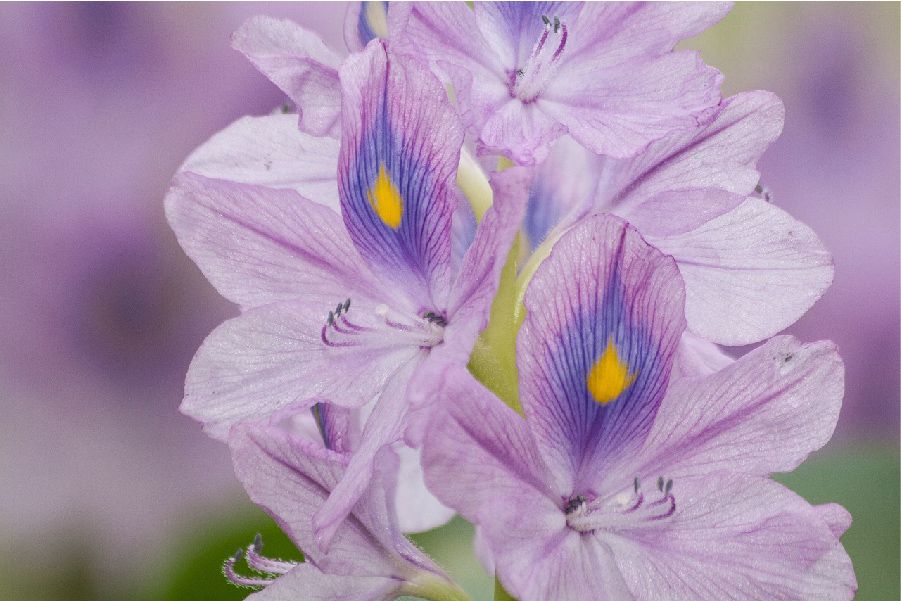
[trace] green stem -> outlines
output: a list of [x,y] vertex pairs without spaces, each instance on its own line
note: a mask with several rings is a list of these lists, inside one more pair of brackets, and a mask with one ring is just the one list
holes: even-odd
[[516,601],[504,588],[497,578],[495,580],[495,584],[494,601]]
[[409,596],[416,597],[430,601],[471,601],[470,597],[455,583],[451,582],[432,573],[423,572],[404,584],[399,592],[401,596]]

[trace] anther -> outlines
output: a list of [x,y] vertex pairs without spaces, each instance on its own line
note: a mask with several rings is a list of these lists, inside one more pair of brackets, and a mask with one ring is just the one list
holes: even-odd
[[293,562],[263,557],[260,553],[263,545],[261,535],[257,534],[254,539],[254,542],[247,548],[246,559],[248,566],[255,571],[264,575],[281,575],[286,573],[298,564]]
[[244,555],[243,550],[238,549],[233,556],[229,557],[223,564],[223,574],[234,586],[253,588],[261,588],[270,585],[273,580],[269,578],[253,578],[240,575],[234,569],[235,565]]
[[657,478],[657,489],[663,493],[665,482],[664,478],[661,476]]
[[564,508],[564,512],[568,515],[573,513],[583,506],[587,500],[585,496],[581,495],[578,495],[569,499],[566,504]]

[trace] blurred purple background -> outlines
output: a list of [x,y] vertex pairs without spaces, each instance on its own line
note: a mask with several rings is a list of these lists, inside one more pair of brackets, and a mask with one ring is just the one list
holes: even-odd
[[[0,5],[0,268],[0,400],[4,416],[0,428],[0,538],[29,552],[75,538],[97,555],[103,573],[129,574],[145,568],[189,516],[243,500],[223,446],[208,440],[194,423],[177,413],[184,373],[195,349],[212,327],[232,312],[179,249],[164,220],[162,202],[170,177],[191,150],[239,115],[269,113],[284,97],[229,46],[229,34],[250,14],[287,16],[320,33],[331,46],[342,49],[343,4],[99,4]],[[899,425],[899,70],[898,5],[739,5],[723,23],[690,44],[726,74],[726,92],[763,87],[779,94],[787,105],[786,131],[761,162],[764,180],[778,204],[813,227],[835,255],[836,275],[832,290],[791,331],[806,340],[830,338],[838,343],[847,365],[847,394],[836,444],[875,439],[897,441]],[[53,564],[54,554],[37,552],[33,561]]]

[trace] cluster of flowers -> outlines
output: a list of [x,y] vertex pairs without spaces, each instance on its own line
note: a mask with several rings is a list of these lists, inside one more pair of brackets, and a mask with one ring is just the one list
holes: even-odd
[[[240,118],[188,157],[165,200],[168,218],[182,246],[221,294],[241,307],[241,315],[219,326],[202,345],[189,369],[182,410],[230,445],[237,474],[252,499],[271,514],[305,554],[301,564],[265,558],[257,541],[225,563],[226,576],[236,584],[260,588],[254,599],[378,600],[410,595],[438,601],[468,598],[404,533],[440,526],[458,512],[476,526],[478,554],[508,594],[522,601],[605,599],[851,599],[857,587],[852,566],[839,540],[851,517],[837,504],[812,506],[768,477],[794,468],[832,436],[843,394],[843,366],[833,345],[777,336],[735,361],[717,345],[748,345],[771,337],[800,317],[832,282],[831,258],[811,231],[771,203],[754,164],[782,129],[783,106],[770,92],[751,92],[721,99],[721,74],[675,44],[720,20],[729,8],[720,4],[538,3],[379,4],[353,5],[344,28],[350,54],[342,58],[313,34],[288,21],[254,17],[234,35],[234,45],[288,95],[294,105],[268,116]],[[254,576],[237,568],[242,556]]]

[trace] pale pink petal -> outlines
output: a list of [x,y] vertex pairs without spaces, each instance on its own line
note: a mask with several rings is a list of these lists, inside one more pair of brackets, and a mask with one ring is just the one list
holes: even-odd
[[738,475],[676,479],[672,489],[676,502],[676,513],[659,524],[659,528],[639,528],[602,535],[613,551],[616,563],[636,599],[646,601],[673,599],[688,601],[709,601],[713,599],[728,599],[736,601],[809,601],[844,601],[852,599],[856,590],[856,582],[850,560],[830,530],[807,502],[785,488],[767,479]]
[[830,438],[837,422],[843,393],[843,365],[832,343],[802,344],[790,337],[777,337],[711,376],[674,381],[657,414],[656,420],[642,452],[636,456],[636,475],[655,476],[699,475],[721,471],[760,475],[793,470],[812,452],[823,446]]
[[[350,513],[369,486],[376,467],[376,458],[382,450],[401,440],[403,436],[405,414],[408,406],[407,387],[411,376],[423,359],[420,353],[402,363],[395,363],[395,372],[391,374],[363,428],[360,446],[353,451],[341,480],[331,491],[327,501],[314,517],[317,546],[324,552],[329,552],[335,536]],[[345,376],[352,373],[349,369],[344,371]]]
[[339,141],[329,136],[315,137],[298,131],[295,116],[288,114],[278,114],[268,116],[242,117],[215,135],[191,154],[179,170],[199,174],[209,178],[295,190],[304,197],[338,210],[337,168]]
[[690,332],[685,331],[682,336],[674,357],[673,367],[670,378],[671,382],[681,378],[688,377],[705,376],[716,372],[735,361],[715,344],[705,340]]
[[[393,349],[369,345],[349,346],[328,346],[321,341],[321,331],[333,297],[308,296],[302,301],[277,303],[250,310],[216,328],[199,349],[188,371],[181,411],[199,420],[211,437],[224,438],[233,423],[268,415],[284,407],[295,405],[309,406],[322,399],[343,405],[360,406],[373,400],[398,366],[418,351],[414,348],[400,347]],[[366,312],[367,303],[360,297],[351,311]]]
[[247,423],[235,428],[229,438],[236,475],[246,489],[252,501],[262,507],[279,525],[304,554],[320,568],[332,573],[367,576],[391,576],[397,571],[389,548],[372,533],[380,532],[387,523],[386,507],[383,503],[380,513],[371,511],[379,498],[374,498],[365,507],[361,503],[362,514],[345,521],[334,537],[330,555],[321,554],[315,543],[312,518],[341,478],[345,469],[346,456],[331,451],[314,442],[294,437],[272,423]]
[[555,114],[556,107],[542,100],[527,104],[516,98],[511,98],[496,109],[485,122],[479,139],[480,153],[504,153],[517,163],[525,165],[531,165],[542,162],[547,155],[552,142],[567,130],[559,122],[559,115]]
[[[603,540],[591,535],[584,536],[574,531],[560,528],[556,538],[538,546],[539,536],[547,537],[547,531],[538,524],[527,508],[523,508],[516,522],[511,521],[505,524],[511,531],[502,548],[498,550],[496,568],[498,576],[508,591],[519,601],[584,601],[588,599],[602,599],[606,601],[632,601],[638,598],[630,593],[625,581],[617,568],[612,550]],[[533,525],[540,526],[532,531]]]
[[456,359],[465,362],[479,333],[486,327],[491,306],[499,283],[500,275],[522,221],[531,180],[531,173],[524,168],[513,168],[493,175],[490,180],[494,195],[494,205],[488,209],[477,227],[474,239],[464,255],[449,297],[448,310],[451,323],[446,330],[445,345],[458,347],[460,354]]
[[552,85],[543,92],[537,104],[542,112],[565,126],[572,137],[596,153],[621,158],[634,155],[651,142],[661,138],[674,130],[698,127],[700,115],[715,106],[720,98],[718,89],[723,77],[718,71],[705,65],[698,54],[689,52],[679,52],[664,55],[654,60],[641,59],[600,69],[591,61],[576,61],[563,64]]
[[387,576],[358,576],[347,574],[326,574],[310,563],[302,563],[278,578],[264,589],[247,597],[247,601],[297,601],[301,599],[305,601],[389,601],[397,597],[398,581]]
[[647,237],[653,245],[676,259],[686,287],[686,316],[690,330],[708,340],[727,345],[749,344],[770,337],[796,321],[819,299],[833,281],[833,260],[812,230],[775,206],[761,199],[750,198],[737,208],[687,233],[665,237]]
[[[654,55],[670,51],[679,40],[696,35],[716,23],[726,15],[731,8],[731,2],[586,2],[576,18],[571,23],[571,41],[567,48],[572,54],[583,56],[585,60],[595,58],[601,67],[616,64],[639,55]],[[603,48],[602,52],[592,51],[599,47]]]
[[337,69],[341,62],[341,57],[325,45],[319,36],[286,19],[257,16],[246,21],[233,35],[232,46],[241,52],[265,75],[292,99],[297,106],[300,129],[317,136],[337,132],[340,125],[340,92]]
[[339,214],[329,208],[305,199],[292,190],[268,188],[206,178],[197,174],[183,173],[176,177],[166,199],[166,215],[182,247],[222,295],[245,308],[312,295],[331,296],[333,300],[329,305],[307,309],[323,312],[323,321],[332,305],[365,290],[367,294],[377,286],[350,240]]
[[674,132],[655,142],[634,158],[605,166],[616,172],[615,183],[598,191],[615,212],[630,221],[643,232],[653,235],[669,235],[691,229],[733,208],[752,193],[760,178],[756,165],[762,154],[781,132],[784,120],[784,107],[778,97],[768,92],[754,91],[739,94],[725,100],[712,121],[703,127]]
[[397,478],[397,488],[394,502],[397,509],[398,526],[401,531],[407,533],[420,532],[430,530],[446,523],[455,515],[455,511],[442,504],[427,488],[425,484],[420,451],[399,443],[394,449],[401,461]]
[[852,521],[852,515],[843,507],[835,503],[816,505],[814,509],[819,517],[824,521],[836,538],[841,537],[851,525]]
[[492,499],[507,500],[510,515],[517,515],[517,506],[534,502],[536,513],[540,510],[559,512],[551,498],[558,494],[549,483],[550,477],[524,419],[478,383],[463,366],[451,366],[435,388],[440,398],[436,404],[428,436],[424,438],[422,459],[428,487],[440,500],[458,511],[471,522],[490,529],[493,514],[488,505]]

